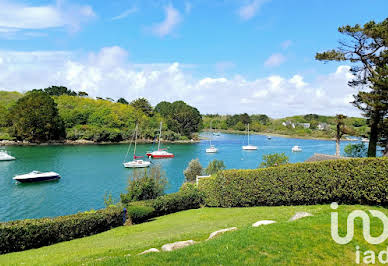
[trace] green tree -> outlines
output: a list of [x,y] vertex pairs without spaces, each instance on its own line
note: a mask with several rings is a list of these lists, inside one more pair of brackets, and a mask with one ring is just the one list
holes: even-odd
[[196,176],[198,176],[202,175],[203,171],[203,168],[198,159],[194,159],[190,161],[188,167],[183,171],[184,175],[187,182],[195,182],[196,180]]
[[131,105],[135,108],[140,110],[149,117],[152,116],[153,112],[153,109],[151,105],[148,101],[147,99],[143,98],[139,98],[137,99],[132,101],[130,104]]
[[368,150],[368,156],[372,157],[376,156],[376,147],[380,137],[379,129],[384,122],[384,118],[388,113],[388,82],[387,78],[388,50],[388,17],[383,22],[377,23],[370,21],[362,26],[357,24],[353,26],[344,26],[337,29],[340,33],[348,37],[349,41],[341,40],[339,48],[316,54],[316,59],[324,61],[346,61],[352,63],[351,71],[356,77],[348,83],[349,85],[360,90],[355,97],[354,105],[358,108],[363,111],[364,116],[368,118],[368,122],[370,127],[370,138]]
[[346,157],[366,157],[367,155],[367,147],[362,143],[358,143],[360,144],[349,144],[345,146],[344,151]]
[[154,199],[158,197],[163,195],[167,184],[167,180],[164,175],[164,173],[161,169],[160,165],[155,165],[147,169],[134,169],[132,175],[129,179],[129,184],[127,188],[127,193],[120,195],[122,203],[127,204],[128,202],[145,200]]
[[244,131],[246,128],[245,124],[242,123],[244,122],[239,121],[234,127],[235,130]]
[[343,135],[346,134],[350,134],[352,133],[350,129],[345,125],[345,119],[347,118],[346,116],[341,114],[337,114],[336,117],[336,156],[340,157],[340,141]]
[[163,101],[159,103],[155,106],[155,112],[161,113],[160,114],[164,117],[168,117],[171,113],[171,105],[173,105],[169,102]]
[[278,166],[282,165],[287,164],[289,163],[289,159],[288,156],[285,155],[285,153],[275,153],[271,154],[263,155],[262,162],[259,167],[262,168]]
[[12,123],[12,134],[18,139],[36,142],[60,139],[65,136],[63,122],[58,113],[57,105],[51,97],[45,92],[35,90],[26,94],[24,97],[20,98],[10,110],[10,115]]
[[117,101],[117,103],[128,104],[129,104],[128,101],[127,101],[123,98],[119,98]]
[[216,174],[220,171],[225,169],[226,167],[223,161],[221,160],[214,159],[214,160],[210,162],[205,170],[205,172],[207,175],[211,175]]
[[51,96],[55,96],[66,95],[75,96],[78,94],[75,92],[70,90],[66,87],[62,86],[53,86],[49,87],[42,90]]
[[4,127],[8,126],[8,111],[6,107],[0,104],[0,127]]
[[78,96],[83,97],[89,96],[88,95],[88,93],[81,91],[79,91],[78,94]]

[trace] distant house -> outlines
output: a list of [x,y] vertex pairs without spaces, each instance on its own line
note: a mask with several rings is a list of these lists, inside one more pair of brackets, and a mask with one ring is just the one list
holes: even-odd
[[347,157],[339,157],[335,155],[322,154],[316,153],[315,154],[306,160],[305,162],[311,162],[322,161],[329,160],[346,159],[350,159]]
[[326,123],[320,123],[317,125],[317,129],[320,130],[328,130],[329,129],[329,125]]
[[282,125],[284,126],[288,126],[294,128],[295,128],[295,124],[294,123],[290,121],[285,121],[287,122],[283,122]]
[[300,125],[306,129],[310,128],[310,123],[301,123],[298,125]]

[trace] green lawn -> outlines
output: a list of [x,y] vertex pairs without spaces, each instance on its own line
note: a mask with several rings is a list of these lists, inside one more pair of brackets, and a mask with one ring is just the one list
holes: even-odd
[[[93,236],[57,244],[47,247],[4,255],[0,256],[0,264],[34,264],[38,265],[47,264],[70,264],[74,265],[87,264],[127,264],[150,265],[161,264],[190,265],[267,264],[305,264],[309,263],[318,264],[354,264],[357,244],[362,251],[369,250],[379,251],[387,248],[388,241],[379,245],[370,245],[363,239],[361,231],[362,225],[360,221],[356,221],[355,237],[348,245],[338,245],[331,239],[330,230],[330,212],[332,211],[328,205],[312,206],[278,207],[228,208],[207,208],[185,211],[161,217],[149,222],[137,225],[121,227]],[[163,244],[187,239],[192,239],[201,243],[172,252],[155,253],[139,256],[135,255],[152,247],[160,248]],[[348,213],[356,209],[377,209],[388,215],[388,209],[364,206],[339,206],[340,222],[340,231],[343,235],[346,231],[345,221]],[[234,226],[238,227],[237,231],[227,233],[215,239],[204,242],[212,231]],[[292,222],[287,221],[296,211],[307,211],[315,215]],[[383,224],[373,217],[371,228],[373,237],[382,233]],[[257,228],[250,227],[252,223],[265,219],[277,220],[278,223]]]

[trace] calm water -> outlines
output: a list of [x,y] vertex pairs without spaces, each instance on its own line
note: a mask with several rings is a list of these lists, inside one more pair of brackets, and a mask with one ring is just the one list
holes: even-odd
[[[18,160],[10,162],[0,162],[0,221],[39,217],[64,215],[92,209],[104,208],[104,193],[111,193],[117,201],[121,192],[125,192],[129,176],[132,170],[123,168],[122,163],[128,147],[127,145],[77,145],[73,146],[5,147]],[[183,171],[191,159],[198,158],[204,167],[215,158],[225,161],[227,168],[255,168],[260,164],[263,154],[278,152],[285,152],[289,157],[291,162],[302,162],[315,153],[322,153],[333,154],[335,150],[335,141],[308,140],[272,137],[272,141],[261,135],[251,136],[251,143],[259,146],[259,151],[241,151],[241,145],[246,142],[246,136],[240,135],[224,134],[220,136],[203,135],[212,137],[214,143],[219,149],[218,154],[206,154],[205,149],[209,144],[207,140],[197,144],[184,144],[168,145],[170,151],[174,153],[176,157],[172,159],[161,159],[152,161],[160,164],[165,172],[169,182],[167,193],[176,192],[184,181]],[[17,174],[27,173],[33,170],[58,172],[62,177],[59,181],[30,184],[18,184],[11,178]],[[138,145],[138,154],[144,154],[152,145]],[[290,149],[295,145],[302,146],[303,152],[293,154]],[[342,148],[348,143],[342,142]]]

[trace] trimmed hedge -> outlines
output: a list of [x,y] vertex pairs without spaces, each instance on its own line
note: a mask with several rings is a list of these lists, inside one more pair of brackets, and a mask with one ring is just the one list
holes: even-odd
[[110,207],[108,208],[92,212],[81,213],[53,218],[29,219],[0,223],[0,254],[36,248],[91,235],[105,231],[123,224],[123,209],[116,207]]
[[194,184],[187,183],[183,185],[179,192],[161,196],[155,199],[143,201],[131,202],[128,205],[128,218],[130,218],[133,223],[138,223],[143,222],[151,218],[168,214],[184,210],[200,208],[203,203],[203,197],[201,192],[196,188]]
[[298,163],[275,167],[251,170],[227,170],[220,172],[217,176],[199,180],[199,188],[204,194],[206,206],[221,207],[258,206],[265,205],[269,206],[282,205],[305,205],[329,203],[334,201],[349,204],[388,205],[388,158],[364,158],[362,159],[349,159],[308,163]]

